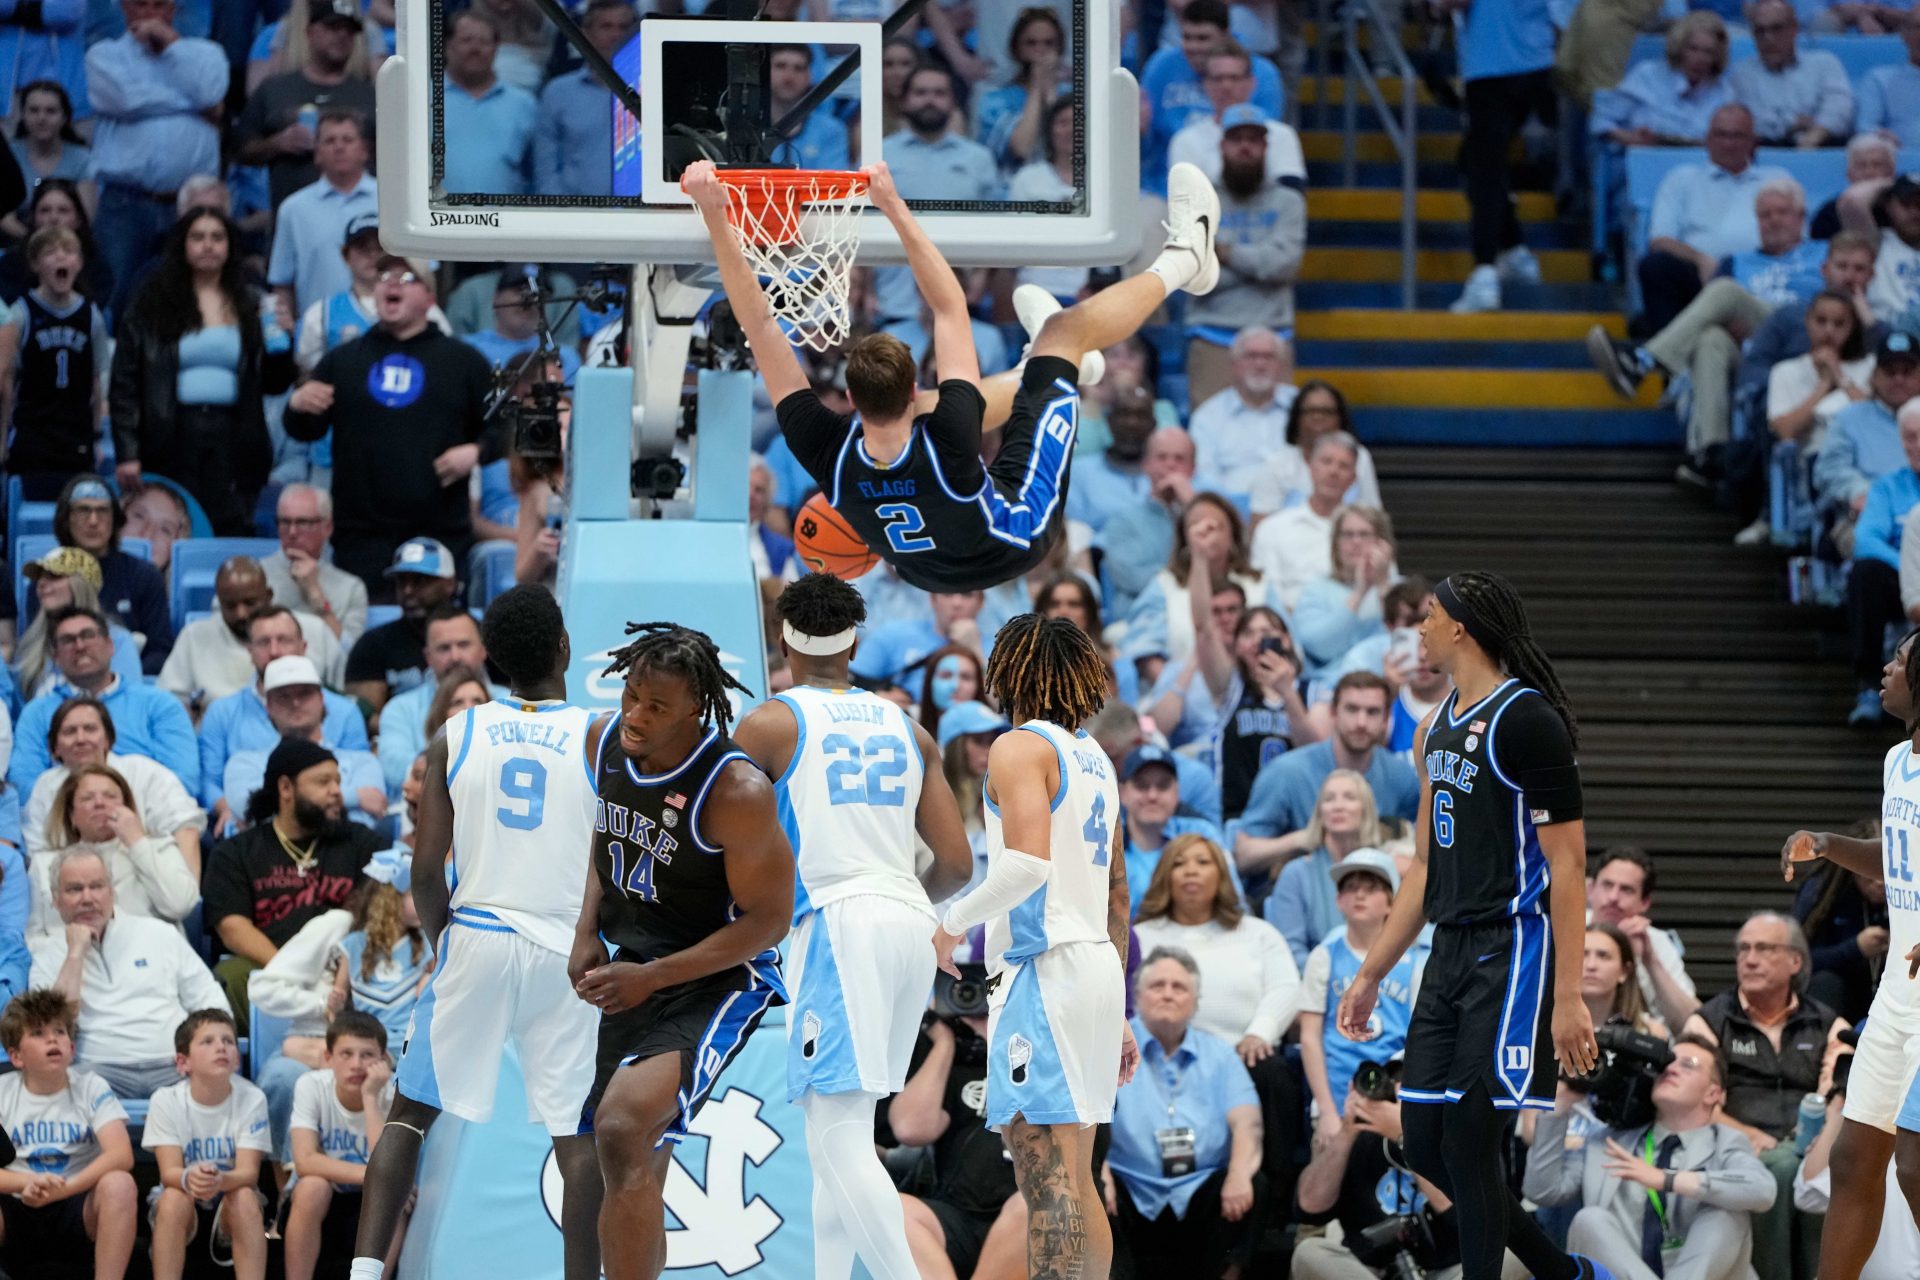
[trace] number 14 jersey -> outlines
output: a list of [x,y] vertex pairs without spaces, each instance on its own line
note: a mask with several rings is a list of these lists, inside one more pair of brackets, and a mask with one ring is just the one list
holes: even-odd
[[506,697],[472,708],[448,725],[448,786],[454,812],[450,907],[454,917],[484,929],[496,921],[545,949],[568,955],[580,913],[593,832],[595,792],[590,761],[590,711],[558,701],[528,702]]
[[[1037,733],[1055,749],[1060,782],[1051,807],[1048,882],[1004,916],[987,922],[988,963],[994,967],[1024,961],[1056,947],[1075,942],[1106,942],[1110,867],[1114,824],[1121,821],[1117,785],[1110,759],[1092,738],[1043,720],[1028,720],[1015,731]],[[989,798],[985,821],[990,866],[1006,849],[998,806]]]

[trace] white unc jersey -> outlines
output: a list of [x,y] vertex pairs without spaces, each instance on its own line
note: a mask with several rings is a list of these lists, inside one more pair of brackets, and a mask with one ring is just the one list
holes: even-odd
[[916,816],[926,767],[909,714],[896,704],[863,690],[796,686],[776,696],[796,717],[797,735],[793,757],[775,784],[778,817],[796,856],[795,923],[832,902],[859,894],[878,895],[921,908],[933,920],[932,908],[915,872]]
[[1914,754],[1910,742],[1903,741],[1888,752],[1883,768],[1882,846],[1890,941],[1880,985],[1870,1016],[1898,1022],[1905,1031],[1920,1033],[1920,981],[1908,980],[1904,957],[1920,940],[1920,757]]
[[[1069,942],[1108,942],[1107,913],[1114,824],[1121,819],[1114,768],[1104,751],[1084,732],[1074,733],[1049,722],[1031,719],[1016,729],[1040,735],[1055,748],[1060,780],[1051,815],[1048,883],[1004,916],[987,925],[987,955],[991,967],[1021,962]],[[998,807],[989,798],[986,817],[989,867],[1006,849]]]
[[589,733],[591,711],[556,701],[532,703],[505,697],[473,708],[448,724],[448,782],[454,813],[451,867],[451,911],[456,918],[485,929],[494,920],[544,948],[565,957],[570,951],[581,908],[591,852],[596,805]]

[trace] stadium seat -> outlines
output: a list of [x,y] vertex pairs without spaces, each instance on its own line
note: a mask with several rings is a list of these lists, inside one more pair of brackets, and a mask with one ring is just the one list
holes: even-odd
[[257,538],[207,538],[183,540],[175,543],[171,571],[170,607],[176,630],[183,628],[190,613],[214,608],[214,582],[220,565],[230,558],[242,555],[260,559],[279,551],[278,540]]
[[470,551],[467,565],[468,601],[474,609],[483,611],[491,601],[515,584],[515,567],[516,543],[502,539],[477,542]]
[[[42,534],[31,534],[15,538],[13,543],[14,555],[16,605],[18,624],[23,631],[28,621],[27,605],[29,582],[19,571],[20,567],[42,557],[59,545],[57,540],[51,532]],[[120,544],[120,550],[139,559],[151,560],[151,545],[146,539],[122,537]]]
[[[1814,34],[1802,33],[1801,47],[1834,53],[1856,86],[1863,72],[1880,66],[1899,65],[1908,59],[1902,38],[1898,35]],[[1665,37],[1661,35],[1643,35],[1636,38],[1632,47],[1629,65],[1664,58]],[[1743,31],[1729,34],[1729,66],[1757,55],[1752,35]]]
[[257,1081],[266,1062],[272,1058],[287,1035],[291,1020],[264,1013],[250,1001],[249,1006],[250,1017],[247,1037],[249,1044],[249,1078]]

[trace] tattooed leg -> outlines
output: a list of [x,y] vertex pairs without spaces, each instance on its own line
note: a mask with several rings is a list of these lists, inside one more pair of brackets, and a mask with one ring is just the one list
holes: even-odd
[[1091,1130],[1074,1125],[1036,1126],[1016,1117],[1006,1128],[1006,1142],[1015,1167],[1016,1180],[1028,1210],[1028,1267],[1031,1280],[1106,1280],[1111,1266],[1112,1243],[1110,1231],[1091,1168]]

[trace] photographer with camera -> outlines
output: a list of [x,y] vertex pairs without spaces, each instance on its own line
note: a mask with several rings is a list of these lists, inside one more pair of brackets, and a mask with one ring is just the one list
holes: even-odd
[[1190,954],[1176,947],[1159,947],[1149,953],[1136,975],[1134,1035],[1142,1053],[1139,1071],[1117,1094],[1106,1184],[1107,1205],[1142,1277],[1178,1272],[1207,1280],[1217,1280],[1231,1261],[1245,1268],[1256,1242],[1266,1187],[1259,1171],[1264,1138],[1260,1104],[1250,1075],[1231,1044],[1192,1025],[1200,997],[1199,965]]
[[[1753,1252],[1752,1214],[1764,1213],[1774,1202],[1778,1187],[1742,1131],[1713,1120],[1727,1093],[1716,1048],[1707,1038],[1682,1034],[1651,1089],[1652,1119],[1611,1126],[1570,1144],[1568,1130],[1574,1106],[1586,1096],[1575,1084],[1561,1080],[1554,1111],[1538,1120],[1525,1171],[1524,1195],[1543,1207],[1581,1203],[1569,1230],[1568,1247],[1622,1280],[1735,1280],[1748,1274]],[[1603,1038],[1600,1077],[1618,1068],[1621,1052]],[[1609,1111],[1603,1119],[1628,1118]]]
[[1339,1221],[1341,1239],[1302,1235],[1292,1253],[1291,1280],[1367,1280],[1392,1275],[1396,1280],[1457,1279],[1461,1270],[1452,1203],[1440,1190],[1413,1172],[1405,1157],[1397,1086],[1399,1059],[1387,1062],[1371,1059],[1360,1062],[1345,1092],[1339,1125],[1314,1131],[1311,1160],[1298,1181],[1296,1221],[1304,1227]]

